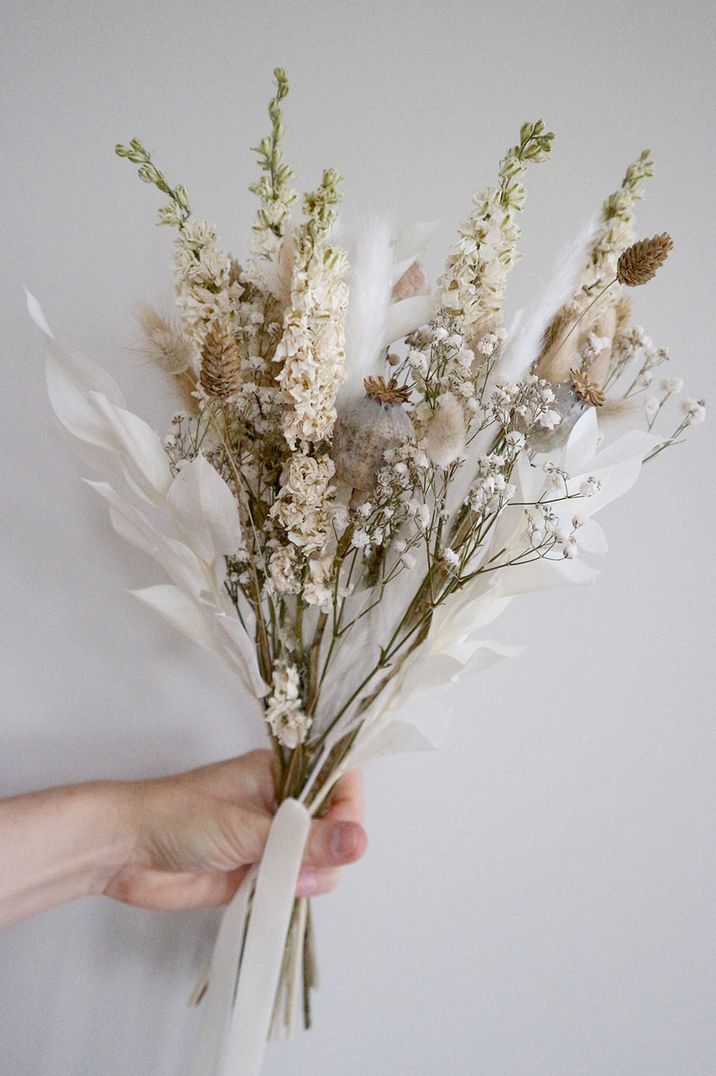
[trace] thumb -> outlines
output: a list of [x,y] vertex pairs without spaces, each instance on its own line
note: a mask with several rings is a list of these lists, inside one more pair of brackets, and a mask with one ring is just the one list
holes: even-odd
[[[362,856],[367,844],[367,838],[362,826],[350,821],[324,819],[313,821],[310,828],[303,858],[303,865],[314,868],[332,867],[353,862]],[[227,869],[256,863],[261,859],[272,822],[272,817],[226,803],[222,830],[225,836],[231,861]]]

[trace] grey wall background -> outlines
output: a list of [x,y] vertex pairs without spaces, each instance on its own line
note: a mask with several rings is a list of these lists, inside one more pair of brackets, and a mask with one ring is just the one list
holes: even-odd
[[[38,338],[23,310],[22,283],[38,294],[56,333],[96,356],[123,383],[132,406],[161,426],[173,408],[165,387],[131,350],[137,339],[130,312],[139,299],[169,302],[170,234],[153,226],[157,198],[111,150],[137,133],[237,253],[243,251],[253,210],[246,188],[256,173],[248,148],[264,133],[272,67],[282,63],[290,74],[287,151],[305,188],[331,163],[344,172],[349,210],[393,208],[401,221],[442,217],[431,258],[436,271],[477,184],[489,182],[523,119],[541,115],[557,133],[553,161],[530,172],[521,262],[512,275],[512,309],[534,295],[560,249],[613,188],[642,146],[652,146],[657,171],[640,214],[640,234],[670,229],[677,246],[663,274],[638,296],[638,317],[656,341],[667,343],[691,395],[714,395],[713,18],[704,3],[406,3],[98,3],[6,3],[2,51],[2,451],[1,794],[78,779],[164,774],[242,751],[260,740],[229,675],[138,608],[123,590],[154,581],[152,570],[117,541],[49,415]],[[713,597],[713,435],[705,425],[688,444],[650,465],[637,489],[603,516],[612,549],[597,587],[523,599],[494,629],[499,639],[529,643],[527,653],[452,694],[456,720],[443,753],[386,760],[368,772],[370,854],[317,909],[323,984],[312,1034],[270,1049],[267,1076],[709,1076],[715,1071]],[[179,1075],[197,1021],[184,1004],[217,922],[214,913],[154,915],[97,900],[59,909],[0,935],[0,1068],[4,1076]]]

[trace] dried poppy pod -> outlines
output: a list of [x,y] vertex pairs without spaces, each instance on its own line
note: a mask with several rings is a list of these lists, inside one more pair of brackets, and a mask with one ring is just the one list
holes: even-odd
[[[336,477],[356,491],[365,494],[372,488],[377,471],[383,463],[383,455],[386,450],[395,448],[413,436],[413,425],[403,406],[411,393],[408,387],[399,387],[395,379],[387,383],[383,377],[369,377],[364,380],[366,395],[339,416],[334,427],[332,456],[336,469]],[[354,496],[354,502],[361,499]]]

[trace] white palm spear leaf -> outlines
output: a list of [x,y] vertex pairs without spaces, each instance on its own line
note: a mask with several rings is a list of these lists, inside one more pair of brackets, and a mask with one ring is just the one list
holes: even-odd
[[[255,649],[250,636],[253,626],[249,610],[243,612],[243,624],[224,588],[225,556],[237,553],[242,543],[238,508],[229,486],[201,454],[173,475],[159,436],[141,419],[126,409],[123,395],[111,377],[92,360],[62,345],[53,335],[37,300],[27,293],[28,310],[45,337],[48,391],[54,412],[67,432],[93,450],[92,467],[125,481],[125,494],[106,481],[88,481],[89,485],[108,502],[112,526],[120,536],[158,562],[172,582],[131,592],[187,637],[220,657],[255,696],[261,697],[269,691],[260,674]],[[170,533],[165,534],[152,524],[134,500],[151,504],[161,515]]]
[[393,284],[419,256],[434,230],[435,224],[416,225],[394,237],[390,221],[379,217],[370,217],[357,232],[351,248],[351,272],[349,280],[349,302],[346,323],[346,378],[339,395],[339,404],[344,405],[363,395],[363,382],[366,377],[382,373],[384,369],[382,359],[384,349],[429,319],[433,311],[434,301],[431,296],[416,296],[396,302],[390,301]]

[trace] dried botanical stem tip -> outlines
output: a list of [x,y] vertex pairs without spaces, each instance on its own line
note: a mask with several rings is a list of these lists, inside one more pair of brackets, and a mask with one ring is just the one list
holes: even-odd
[[210,328],[205,338],[202,350],[200,376],[201,387],[208,396],[221,399],[229,397],[237,392],[239,387],[239,350],[230,327],[218,320]]
[[570,371],[571,379],[571,383],[576,396],[587,403],[596,407],[604,404],[606,397],[594,380],[593,382],[588,368],[583,367],[579,369]]
[[399,386],[396,379],[392,379],[388,382],[381,376],[370,376],[364,380],[364,388],[367,395],[381,403],[395,406],[405,403],[409,400],[411,389],[407,386]]
[[629,287],[643,285],[654,277],[657,271],[665,261],[673,246],[672,238],[667,232],[650,238],[636,242],[622,252],[617,264],[617,281]]

